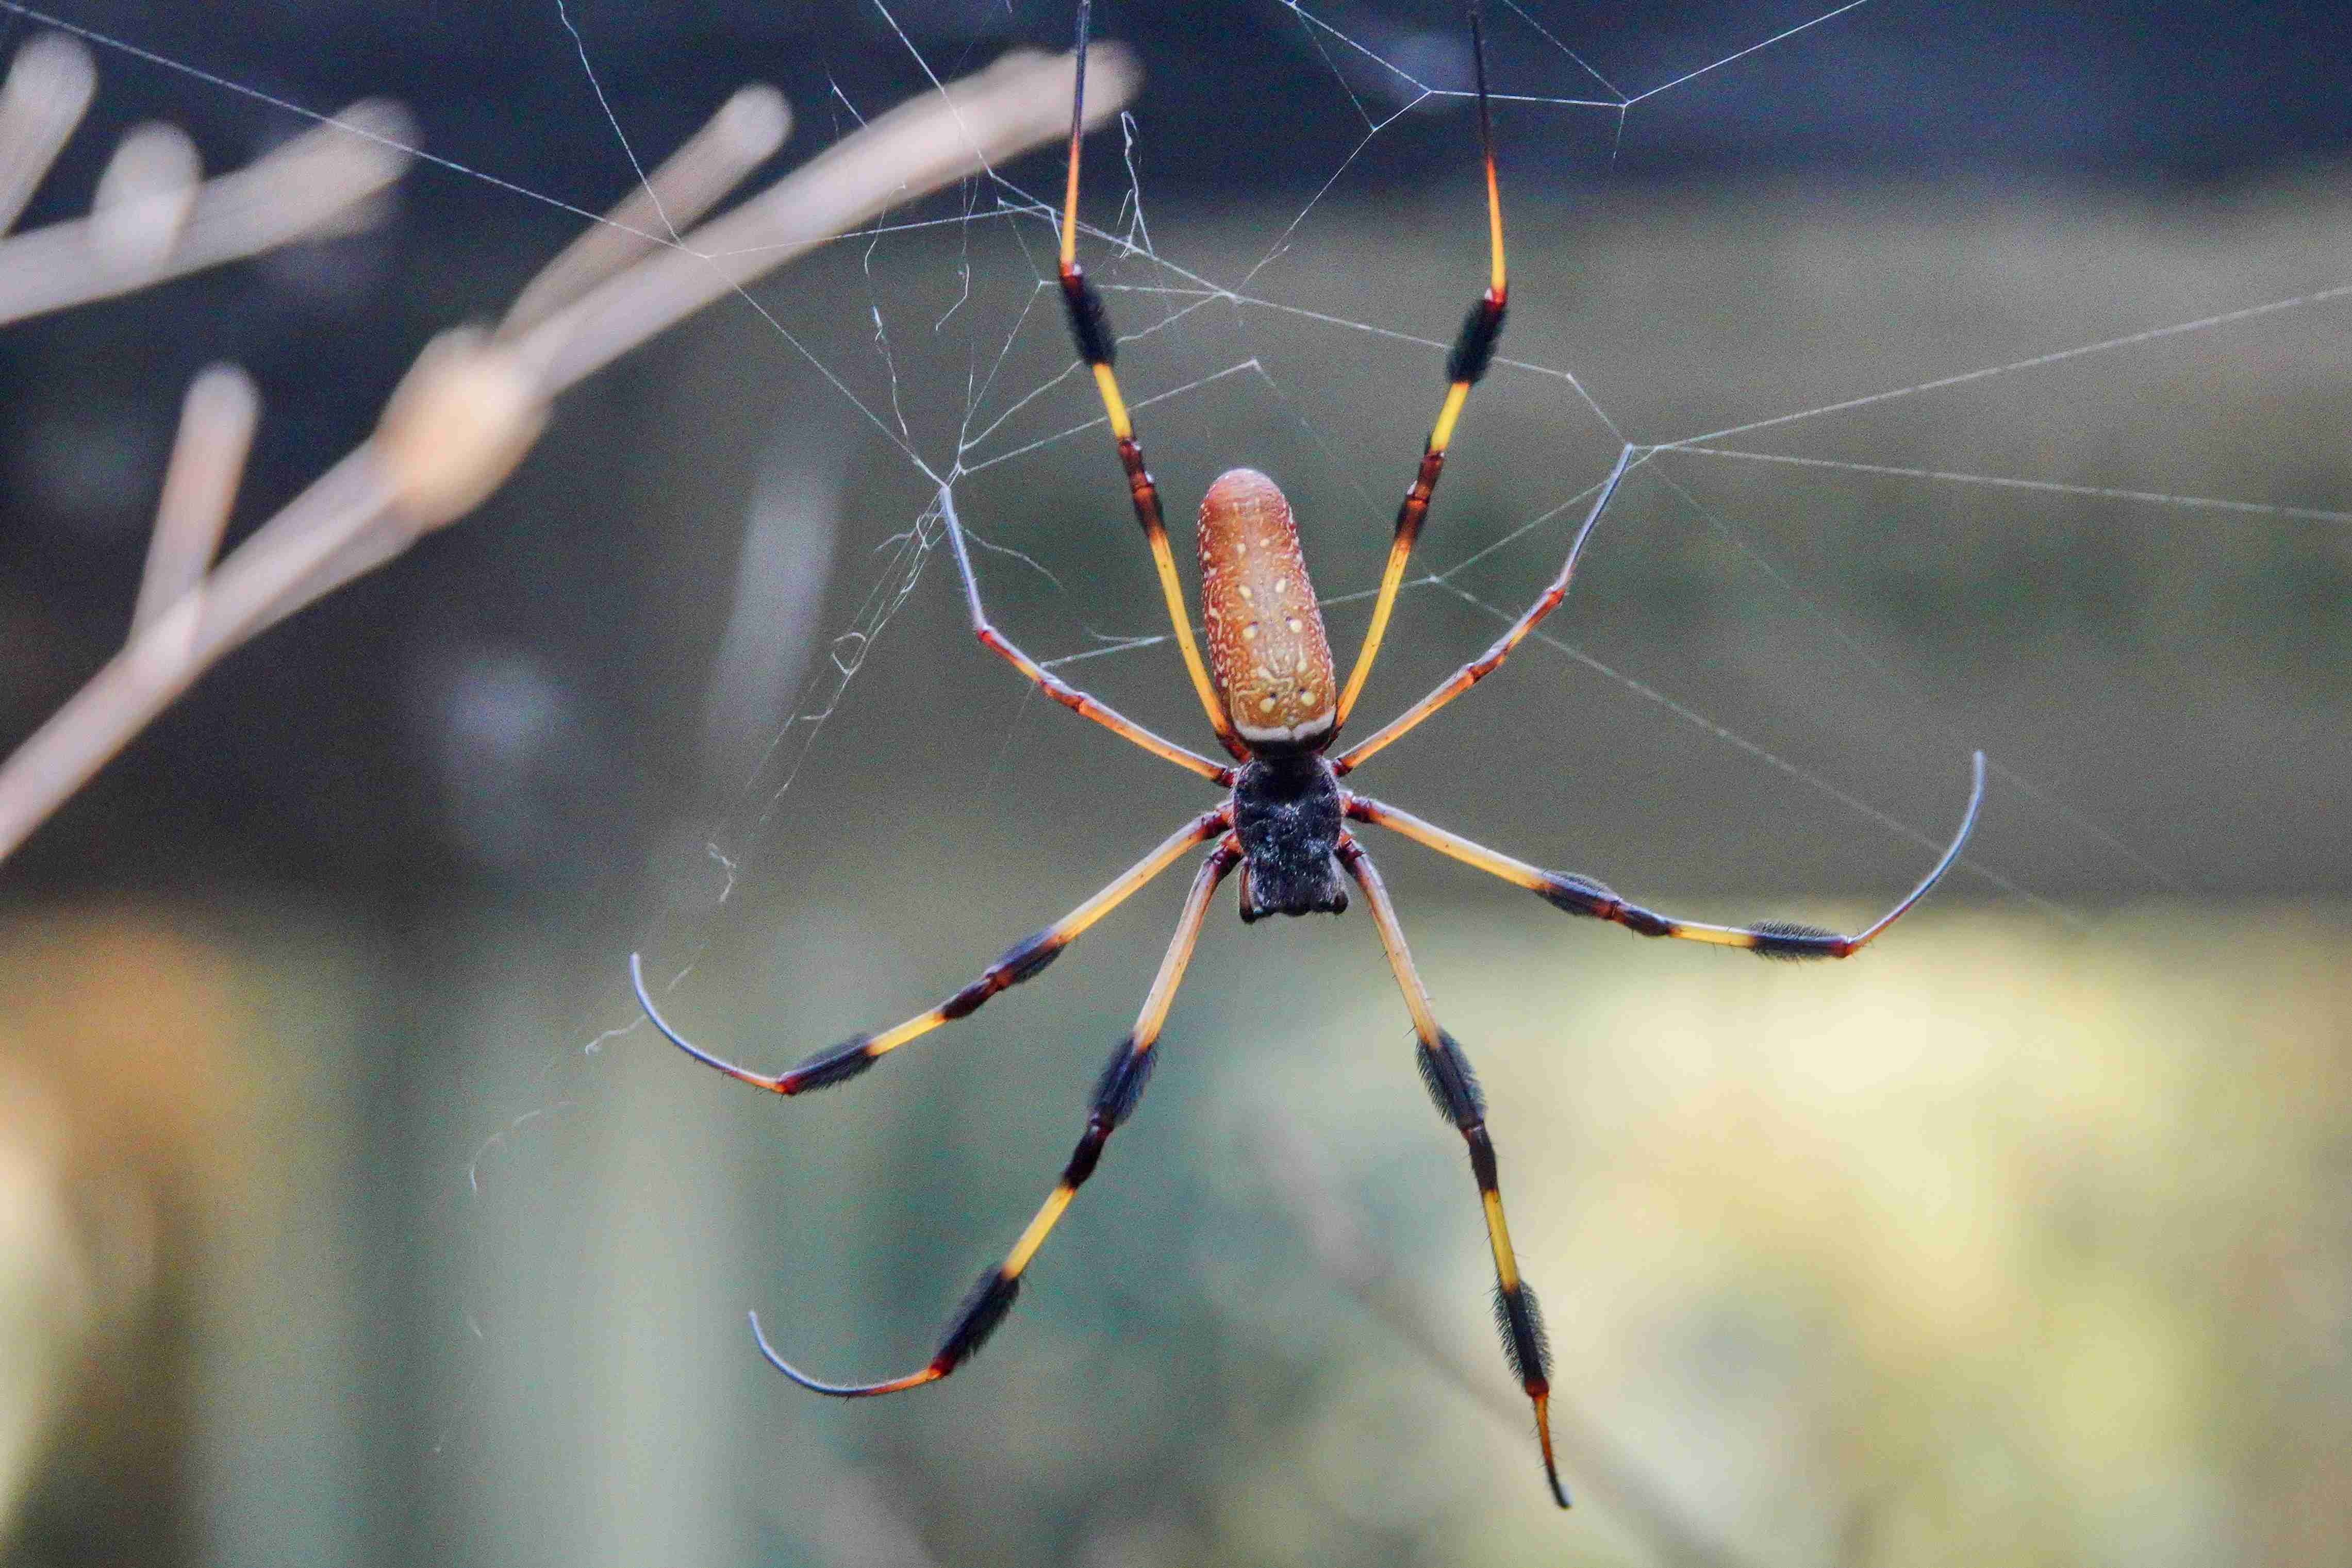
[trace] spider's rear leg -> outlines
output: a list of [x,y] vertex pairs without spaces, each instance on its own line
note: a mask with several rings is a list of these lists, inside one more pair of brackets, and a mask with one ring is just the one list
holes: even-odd
[[790,1364],[770,1343],[753,1313],[751,1323],[762,1355],[789,1379],[812,1391],[837,1397],[865,1397],[897,1392],[944,1378],[977,1351],[1014,1304],[1023,1275],[1085,1181],[1091,1176],[1110,1136],[1135,1108],[1155,1061],[1154,1048],[1197,940],[1216,886],[1242,858],[1239,846],[1230,836],[1201,864],[1171,941],[1132,1031],[1115,1050],[1094,1088],[1087,1124],[1055,1186],[1002,1263],[983,1272],[953,1315],[930,1361],[913,1373],[871,1384],[837,1385],[814,1379]]
[[1554,1456],[1549,1420],[1549,1348],[1536,1297],[1519,1275],[1500,1197],[1496,1153],[1484,1121],[1484,1100],[1459,1044],[1436,1023],[1426,991],[1416,972],[1399,922],[1376,868],[1354,840],[1342,834],[1338,857],[1365,894],[1392,971],[1410,1011],[1420,1044],[1416,1060],[1433,1103],[1464,1136],[1478,1190],[1496,1275],[1495,1312],[1507,1361],[1531,1403],[1547,1479],[1560,1508],[1571,1505]]
[[1581,875],[1550,872],[1496,852],[1371,798],[1343,791],[1343,811],[1349,819],[1380,825],[1538,894],[1562,912],[1619,924],[1639,936],[1679,939],[1748,950],[1771,959],[1847,958],[1862,949],[1928,893],[1958,859],[1974,829],[1985,786],[1986,758],[1979,751],[1974,755],[1971,795],[1953,840],[1920,883],[1888,912],[1858,934],[1844,935],[1792,922],[1765,921],[1746,926],[1724,926],[1685,921],[1628,902],[1601,882]]
[[857,1036],[817,1052],[782,1074],[765,1075],[740,1067],[690,1042],[660,1016],[645,985],[640,955],[631,956],[632,978],[640,1004],[657,1030],[689,1056],[734,1079],[786,1097],[829,1086],[861,1074],[884,1054],[946,1023],[970,1015],[997,993],[1042,971],[1077,936],[1178,860],[1189,849],[1231,826],[1230,808],[1220,807],[1193,820],[1109,884],[1059,920],[1015,944],[971,982],[934,1007],[885,1031]]

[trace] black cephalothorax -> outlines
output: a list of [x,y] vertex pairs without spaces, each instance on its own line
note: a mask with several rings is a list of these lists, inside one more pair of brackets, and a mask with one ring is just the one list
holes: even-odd
[[1349,902],[1335,857],[1342,829],[1340,792],[1331,765],[1318,754],[1254,759],[1240,769],[1233,789],[1234,827],[1244,853],[1239,910],[1244,923],[1268,915],[1344,912]]

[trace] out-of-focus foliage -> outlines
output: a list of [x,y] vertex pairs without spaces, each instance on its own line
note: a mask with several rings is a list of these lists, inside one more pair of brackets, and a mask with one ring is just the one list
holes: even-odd
[[[1423,1101],[1402,1011],[1356,922],[1211,930],[1150,1092],[983,1358],[922,1398],[845,1407],[788,1389],[751,1355],[741,1307],[826,1372],[876,1374],[920,1356],[969,1268],[1001,1247],[1060,1163],[1100,1043],[1118,1035],[1166,909],[1118,920],[1041,989],[1003,999],[961,1039],[821,1100],[782,1104],[692,1072],[643,1033],[605,1042],[593,1067],[552,1060],[480,1082],[488,1100],[537,1091],[539,1110],[478,1150],[478,1189],[436,1228],[470,1275],[435,1288],[468,1325],[425,1338],[456,1383],[417,1415],[449,1456],[433,1505],[448,1524],[494,1506],[523,1542],[685,1539],[715,1562],[755,1549],[782,1563],[1662,1563],[1654,1521],[1578,1467],[1580,1441],[1646,1480],[1681,1531],[1748,1564],[2333,1563],[2352,1548],[2342,1449],[2352,1437],[2352,1233],[2339,1205],[2352,1139],[2352,991],[2342,922],[2287,908],[2221,914],[2149,905],[2087,926],[1929,911],[1853,965],[1792,967],[1592,931],[1498,889],[1492,897],[1409,901],[1405,914],[1444,1019],[1482,1068],[1522,1262],[1548,1307],[1580,1511],[1550,1511],[1486,1318],[1487,1264],[1458,1141]],[[853,906],[827,904],[764,949],[743,1016],[865,1007],[956,962],[952,940],[900,948]],[[1318,1201],[1349,1209],[1365,1270],[1385,1272],[1468,1376],[1430,1364],[1309,1241]],[[340,1084],[278,1085],[285,1143],[232,1157],[245,1176],[321,1166]],[[647,1494],[567,1513],[565,1471],[626,1453]],[[278,1376],[265,1358],[231,1383],[258,1434]],[[527,1029],[509,969],[468,1029]],[[567,1460],[543,1475],[496,1457],[532,1430]],[[325,1274],[307,1321],[333,1320],[351,1281]],[[283,1222],[257,1208],[231,1251],[251,1256]],[[1304,1197],[1271,1147],[1306,1160],[1324,1191]],[[278,1285],[224,1288],[266,1320]]]
[[[1561,1389],[1751,1563],[2333,1563],[2352,1550],[2352,1484],[2338,1459],[2352,1434],[2352,1233],[2340,1207],[2352,1137],[2352,994],[2342,925],[2287,911],[2224,919],[2149,908],[2078,935],[1985,919],[1925,920],[1843,973],[1580,953],[1564,967],[1557,933],[1514,925],[1436,938],[1454,1029],[1482,1049],[1529,1276],[1548,1287]],[[1481,1259],[1465,1202],[1441,1253],[1432,1281],[1472,1334]],[[1353,1434],[1383,1471],[1459,1463],[1459,1432]],[[1491,1517],[1526,1518],[1530,1469],[1522,1435],[1490,1426]],[[1292,1093],[1339,1071],[1356,1041],[1343,1025],[1290,1047],[1309,1065],[1275,1069]],[[1545,1536],[1514,1528],[1427,1550],[1447,1562],[1528,1561]],[[1336,1113],[1345,1145],[1367,1151],[1384,1132],[1358,1109]],[[1363,1404],[1363,1428],[1412,1404],[1402,1392]]]
[[[2352,1236],[2337,1204],[2352,1140],[2352,993],[2340,925],[2288,910],[2209,917],[2152,907],[2077,932],[2015,920],[1928,916],[1847,967],[1775,967],[1568,930],[1546,910],[1484,905],[1408,910],[1445,1019],[1483,1066],[1522,1260],[1549,1306],[1562,1399],[1650,1474],[1692,1525],[1748,1563],[2329,1563],[2352,1547],[2342,1447],[2352,1435]],[[1487,1265],[1457,1145],[1421,1103],[1401,1016],[1371,958],[1293,989],[1306,1015],[1276,1035],[1241,1001],[1297,973],[1278,938],[1206,956],[1154,1094],[998,1344],[918,1417],[855,1419],[782,1406],[798,1442],[880,1441],[891,1494],[943,1561],[1014,1561],[1044,1521],[1066,1520],[1076,1561],[1189,1563],[1652,1561],[1638,1525],[1604,1495],[1565,1521],[1545,1510],[1526,1433],[1421,1364],[1310,1260],[1299,1210],[1255,1154],[1265,1135],[1306,1139],[1350,1202],[1370,1205],[1372,1239],[1499,1390],[1507,1385],[1483,1316]],[[1052,1044],[1001,1069],[950,1071],[930,1112],[895,1105],[859,1134],[887,1140],[833,1179],[883,1182],[927,1214],[918,1254],[984,1255],[1057,1155],[1083,1084],[1041,1086]],[[824,1257],[793,1242],[767,1298],[813,1305],[788,1331],[834,1361],[875,1369],[909,1359],[951,1294],[952,1267],[920,1284],[893,1263],[904,1234],[861,1204]],[[865,1311],[795,1284],[838,1270],[862,1280]]]

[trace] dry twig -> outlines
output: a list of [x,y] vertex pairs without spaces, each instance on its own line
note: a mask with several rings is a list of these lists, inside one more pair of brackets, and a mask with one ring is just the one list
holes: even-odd
[[[144,125],[126,134],[101,179],[91,214],[0,241],[0,326],[149,287],[346,226],[404,171],[414,130],[404,111],[382,100],[366,100],[278,148],[243,170],[202,182],[194,146],[174,128]],[[88,105],[94,72],[79,44],[46,35],[18,51],[0,96],[0,235],[14,222]]]
[[[203,568],[236,488],[244,444],[219,382],[192,395],[133,633],[123,650],[0,767],[0,860],[212,664],[264,628],[458,519],[505,482],[543,428],[553,397],[642,341],[749,281],[891,208],[1054,139],[1066,126],[1072,66],[1025,51],[885,114],[731,212],[671,243],[664,233],[705,210],[782,139],[786,117],[772,90],[753,89],[731,100],[710,126],[519,297],[498,333],[450,330],[431,343],[395,392],[372,438],[331,468],[208,573]],[[376,122],[353,134],[330,125],[243,172],[187,193],[159,142],[116,182],[121,203],[142,203],[143,216],[117,223],[119,262],[101,280],[89,260],[105,213],[0,245],[0,320],[118,291],[284,241],[329,221],[364,192],[366,162],[398,153]],[[50,148],[28,178],[0,163],[0,214],[16,183],[29,190],[88,99],[46,39],[22,52],[0,109],[0,142]],[[1131,95],[1135,72],[1118,51],[1098,48],[1090,67],[1089,125],[1115,113]],[[18,108],[14,79],[36,47],[45,72],[30,110]],[[343,201],[326,200],[327,175],[311,176],[336,156],[361,162],[341,169]],[[6,282],[16,272],[91,273],[82,292],[45,276]],[[259,199],[281,183],[301,195],[264,211]],[[22,139],[6,133],[13,113],[35,129]]]

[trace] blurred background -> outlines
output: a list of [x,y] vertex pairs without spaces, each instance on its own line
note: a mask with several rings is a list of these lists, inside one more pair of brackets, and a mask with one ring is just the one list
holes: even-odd
[[[1521,1262],[1549,1308],[1571,1516],[1555,1514],[1489,1323],[1483,1234],[1456,1137],[1427,1110],[1368,920],[1209,925],[1150,1092],[982,1357],[939,1389],[845,1406],[786,1387],[751,1353],[744,1310],[820,1376],[906,1371],[1060,1169],[1103,1052],[1129,1025],[1182,894],[1172,873],[1038,979],[847,1086],[786,1105],[692,1068],[638,1022],[625,961],[639,947],[675,1020],[718,1051],[765,1069],[923,1009],[1134,860],[1210,794],[1049,704],[972,647],[934,502],[946,474],[999,624],[1068,678],[1171,736],[1204,739],[1049,282],[1058,156],[1043,152],[828,247],[572,393],[529,465],[479,515],[233,655],[0,868],[0,1533],[9,1563],[2335,1563],[2352,1556],[2352,993],[2341,800],[2352,751],[2352,138],[2331,8],[2190,3],[2129,9],[1523,1],[1489,18],[1513,293],[1503,362],[1473,399],[1365,712],[1385,716],[1480,650],[1547,580],[1621,444],[1671,444],[1628,478],[1545,641],[1360,776],[1368,792],[1692,918],[1865,923],[1913,884],[1960,814],[1972,747],[1994,773],[1967,862],[1862,961],[1795,970],[1586,927],[1402,841],[1373,840],[1442,1015],[1483,1073]],[[1066,47],[1061,0],[157,5],[53,0],[50,14],[97,35],[98,100],[19,227],[79,214],[121,131],[161,117],[228,169],[363,93],[404,100],[428,154],[368,229],[0,332],[0,748],[28,734],[121,643],[184,386],[215,360],[246,364],[266,405],[235,533],[251,528],[354,444],[433,332],[497,312],[522,281],[747,79],[778,83],[799,117],[781,170],[906,97],[1018,46]],[[1087,244],[1188,576],[1193,499],[1225,465],[1263,467],[1289,489],[1339,648],[1351,649],[1485,246],[1459,14],[1436,0],[1142,5],[1097,10],[1147,73],[1130,121],[1088,144]],[[0,57],[42,18],[0,4]]]

